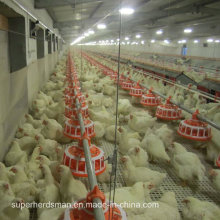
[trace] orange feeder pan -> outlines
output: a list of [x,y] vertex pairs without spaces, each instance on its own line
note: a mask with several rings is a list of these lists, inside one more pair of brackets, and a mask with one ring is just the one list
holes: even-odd
[[180,109],[176,106],[170,103],[171,96],[166,100],[166,104],[159,105],[157,108],[156,113],[156,117],[164,120],[177,120],[181,119],[181,111],[182,113],[181,109]]
[[[70,106],[75,105],[76,96],[73,94],[67,94],[65,97],[65,105],[69,105]],[[85,97],[80,91],[77,95],[79,102],[84,103],[85,101]]]
[[113,74],[109,77],[113,80],[115,81],[113,82],[117,82],[118,74],[116,73]]
[[141,97],[142,95],[142,89],[139,85],[139,82],[137,82],[136,86],[132,86],[130,90],[129,95],[137,97]]
[[93,198],[99,198],[102,202],[102,206],[105,219],[106,220],[110,220],[108,219],[115,220],[127,220],[126,214],[124,210],[119,206],[116,204],[112,205],[108,205],[108,201],[106,201],[104,193],[100,191],[97,185],[96,185],[92,191],[88,193],[87,198],[80,200],[75,203],[73,203],[72,207],[65,210],[64,216],[63,220],[95,220],[94,211],[93,212],[92,202]]
[[122,83],[121,88],[125,90],[130,90],[131,89],[133,84],[130,80],[131,79],[128,79]]
[[216,161],[216,165],[220,168],[220,154],[218,158]]
[[207,123],[200,121],[197,117],[197,116],[199,113],[199,111],[197,109],[193,114],[191,119],[187,119],[180,122],[178,130],[177,129],[178,134],[188,139],[199,141],[207,141],[211,139],[211,129],[208,125]]
[[[81,133],[80,124],[79,120],[75,119],[70,119],[65,122],[64,131],[64,135],[72,139],[80,139],[81,137]],[[90,138],[95,136],[94,125],[93,121],[89,120],[90,119],[85,119],[84,122],[85,129],[86,135]]]
[[149,94],[143,94],[141,99],[140,103],[145,106],[158,106],[161,102],[161,98],[158,96],[152,93],[152,89],[150,89],[148,93]]
[[[79,143],[73,143],[73,145],[66,148],[64,153],[63,160],[63,164],[69,167],[70,168],[73,175],[79,177],[86,177],[88,176],[86,168],[85,157],[84,151],[83,148],[83,142],[79,140]],[[98,175],[104,172],[106,168],[104,161],[104,154],[103,150],[90,143],[90,141],[89,140],[89,144],[92,161],[95,170],[95,174]]]
[[[65,108],[65,115],[66,117],[71,119],[73,115],[76,119],[77,115],[77,109],[75,105],[69,106],[70,105],[66,105]],[[88,111],[88,107],[86,103],[85,102],[81,103],[81,110],[80,108],[83,118],[87,118],[89,116]]]

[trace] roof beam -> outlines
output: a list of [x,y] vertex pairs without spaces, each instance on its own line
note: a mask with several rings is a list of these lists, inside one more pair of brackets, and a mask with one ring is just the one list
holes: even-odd
[[47,8],[45,9],[59,6],[72,5],[74,8],[75,6],[75,5],[87,3],[102,2],[101,0],[35,0],[35,8],[40,9],[45,8]]

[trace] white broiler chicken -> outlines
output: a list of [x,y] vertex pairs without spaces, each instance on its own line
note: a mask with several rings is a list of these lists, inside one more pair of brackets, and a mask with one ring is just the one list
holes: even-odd
[[145,167],[135,167],[132,162],[132,161],[129,156],[123,156],[121,159],[122,163],[124,164],[124,168],[122,172],[124,179],[127,185],[131,185],[135,183],[136,182],[150,182],[156,186],[159,186],[166,177],[166,174],[155,171]]
[[32,124],[28,123],[24,123],[23,125],[19,126],[15,136],[17,137],[15,138],[22,138],[23,136],[27,136],[36,137],[34,136],[41,132],[41,128],[35,129]]
[[118,102],[118,114],[127,115],[131,112],[132,108],[132,106],[129,100],[127,99],[119,99]]
[[42,120],[37,120],[33,118],[30,114],[25,114],[25,116],[26,122],[32,124],[35,129],[37,129],[42,127]]
[[131,159],[133,163],[136,167],[143,167],[148,166],[148,156],[147,152],[142,149],[141,147],[137,146],[136,147],[130,148],[127,154]]
[[[54,179],[54,178],[52,175],[50,168],[46,165],[41,165],[41,167],[44,177],[43,181],[39,180],[41,183],[39,190],[40,190],[39,195],[39,202],[42,203],[52,202],[55,203],[60,202],[60,194],[58,184]],[[44,210],[46,209],[38,209],[38,215]]]
[[155,133],[157,136],[158,137],[163,141],[165,148],[171,147],[170,146],[173,142],[173,130],[169,129],[167,125],[165,124],[163,125],[158,129],[155,132]]
[[[133,208],[127,208],[127,210],[125,206],[125,210],[130,213],[139,213],[144,211],[144,209],[142,207],[143,203],[147,202],[151,202],[151,199],[149,194],[152,187],[153,187],[151,183],[147,182],[146,183],[140,182],[136,182],[133,186],[127,187],[116,188],[115,193],[115,198],[114,202],[118,204],[131,203],[140,203],[141,208],[131,207]],[[108,193],[105,193],[106,199],[109,199],[109,193],[110,195],[109,191]],[[113,195],[113,190],[111,193],[111,196]]]
[[[114,142],[115,140],[115,125],[112,125],[108,126],[105,130],[105,138],[107,141]],[[119,141],[121,133],[117,130],[117,144]]]
[[140,140],[135,137],[130,136],[126,130],[120,127],[118,130],[121,134],[119,140],[119,150],[122,154],[126,154],[129,150],[130,149],[134,147],[135,146],[140,146]]
[[42,147],[38,146],[37,146],[32,153],[27,164],[25,166],[25,171],[29,179],[30,178],[31,178],[36,181],[41,178],[42,178],[42,171],[39,167],[39,160],[37,160],[37,159],[40,154],[42,150]]
[[4,164],[5,163],[0,162],[0,181],[3,181],[10,182],[10,181],[13,176],[14,175],[10,172],[9,168],[6,168]]
[[0,219],[5,220],[29,220],[30,218],[30,214],[29,209],[24,206],[24,202],[23,199],[19,198],[14,198],[11,202],[11,204],[6,207],[2,210],[1,209],[0,215]]
[[12,166],[16,164],[23,164],[27,163],[28,160],[26,152],[21,150],[20,146],[19,145],[16,141],[13,141],[11,146],[9,150],[4,159],[6,166]]
[[171,163],[174,168],[177,175],[184,181],[191,182],[189,181],[197,180],[201,181],[203,178],[205,174],[205,168],[204,166],[197,155],[191,152],[186,151],[186,149],[180,144],[176,142],[174,142],[172,146],[171,152],[172,156]]
[[19,145],[21,149],[22,150],[26,152],[28,154],[26,155],[30,155],[33,151],[35,146],[36,146],[37,142],[35,138],[33,137],[27,136],[25,136],[19,139],[15,139],[15,140]]
[[193,197],[188,197],[182,202],[185,204],[183,209],[182,211],[183,215],[183,219],[186,220],[200,219],[203,220],[216,220],[220,219],[220,208],[216,205],[213,203],[206,201],[200,201],[200,200]]
[[96,136],[94,137],[98,138],[102,138],[105,134],[105,131],[104,124],[98,121],[94,121],[94,127]]
[[38,219],[39,220],[49,220],[47,219],[55,220],[59,220],[63,217],[64,211],[65,213],[66,208],[52,208],[54,209],[49,209],[43,210],[43,213],[42,211]]
[[56,120],[52,119],[48,119],[43,121],[44,126],[41,131],[42,134],[45,138],[53,140],[59,140],[63,135],[63,129],[62,127]]
[[219,191],[220,191],[220,170],[218,169],[212,169],[210,172],[210,177],[213,184],[215,188]]
[[116,90],[116,86],[113,86],[105,84],[103,86],[103,93],[104,95],[113,96],[115,94]]
[[156,160],[170,162],[170,159],[167,153],[166,152],[165,147],[161,139],[159,138],[155,135],[151,133],[147,136],[146,134],[140,145],[142,148],[146,150],[149,156],[151,161],[155,161]]
[[102,105],[102,110],[100,111],[95,111],[91,109],[89,109],[89,114],[90,118],[94,121],[98,121],[103,123],[107,125],[113,125],[115,121],[115,119],[113,115],[107,111],[105,107],[103,106]]
[[79,180],[74,179],[74,178],[69,168],[63,165],[60,165],[58,171],[60,174],[60,193],[62,198],[62,202],[72,202],[78,200],[82,198],[85,198],[87,194],[87,190],[84,184]]
[[146,112],[143,116],[138,113],[138,114],[133,113],[131,114],[130,115],[130,120],[128,122],[128,126],[132,129],[140,133],[146,133],[144,132],[148,129],[146,128],[151,128],[154,124],[156,120],[157,119],[152,117],[148,114]]
[[103,173],[98,175],[97,178],[98,182],[103,183],[109,183],[110,181],[110,177],[112,170],[112,165],[107,163],[106,164],[106,169]]

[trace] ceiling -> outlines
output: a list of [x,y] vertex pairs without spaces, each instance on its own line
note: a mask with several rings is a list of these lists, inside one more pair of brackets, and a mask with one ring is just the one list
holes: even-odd
[[[120,7],[132,7],[135,11],[132,15],[122,16],[122,21],[121,25],[122,31],[121,33],[123,37],[127,36],[134,39],[136,34],[141,34],[142,39],[156,39],[160,40],[165,39],[176,40],[181,39],[190,39],[202,37],[220,36],[220,26],[219,22],[220,16],[220,0],[125,0],[121,0],[121,6],[119,5],[120,1],[118,0],[35,0],[35,8],[40,9],[45,8],[48,12],[54,22],[54,27],[59,29],[60,32],[65,41],[72,42],[90,28],[94,30],[95,34],[84,39],[84,42],[89,41],[98,40],[115,39],[119,37],[120,17],[118,11]],[[101,22],[106,24],[107,28],[104,30],[97,30],[96,24]],[[184,34],[183,29],[188,27],[192,28],[193,32],[189,34]],[[164,33],[157,36],[155,32],[159,29],[163,29]]]

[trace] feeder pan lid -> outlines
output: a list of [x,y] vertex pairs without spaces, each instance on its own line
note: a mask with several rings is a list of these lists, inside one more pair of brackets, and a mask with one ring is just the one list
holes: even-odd
[[166,101],[166,103],[158,106],[156,112],[156,117],[164,120],[177,120],[181,119],[181,111],[182,113],[181,109],[178,108],[178,106],[174,105],[171,103],[170,104],[171,95]]
[[89,206],[90,207],[86,207],[86,204],[92,204],[92,200],[95,198],[99,198],[101,200],[105,219],[106,220],[112,219],[113,220],[127,220],[126,214],[124,210],[118,205],[114,203],[113,205],[109,205],[109,201],[106,201],[104,193],[100,191],[97,185],[96,185],[92,191],[88,193],[86,198],[78,201],[76,202],[80,204],[76,206],[73,203],[73,208],[69,208],[65,210],[64,216],[64,220],[95,220],[95,217],[93,211],[93,207]]
[[211,139],[211,129],[208,125],[208,124],[204,122],[199,120],[197,116],[199,113],[199,111],[197,110],[192,114],[192,118],[190,119],[182,120],[179,125],[178,131],[178,134],[188,139],[199,141],[206,141]]
[[[72,139],[80,139],[81,137],[81,131],[80,124],[79,120],[74,118],[74,115],[73,118],[68,120],[65,122],[64,131],[64,135]],[[95,136],[94,125],[93,121],[92,121],[88,119],[84,119],[83,121],[84,123],[86,135],[91,138]]]
[[139,84],[139,81],[138,81],[135,86],[131,87],[129,94],[129,95],[139,97],[143,96],[142,95],[142,89]]
[[[85,156],[83,148],[83,139],[77,143],[73,143],[73,145],[66,148],[64,153],[63,160],[63,164],[69,167],[70,168],[73,175],[79,177],[86,177],[88,176],[86,167]],[[89,138],[88,144],[89,142],[90,151],[92,162],[94,166],[96,176],[104,172],[106,168],[106,166],[104,162],[104,151],[101,149],[92,144],[91,143]]]
[[154,88],[150,88],[148,92],[148,94],[143,94],[141,100],[141,102],[140,103],[145,106],[158,106],[160,104],[161,100],[162,99],[158,96],[152,93],[153,89]]

